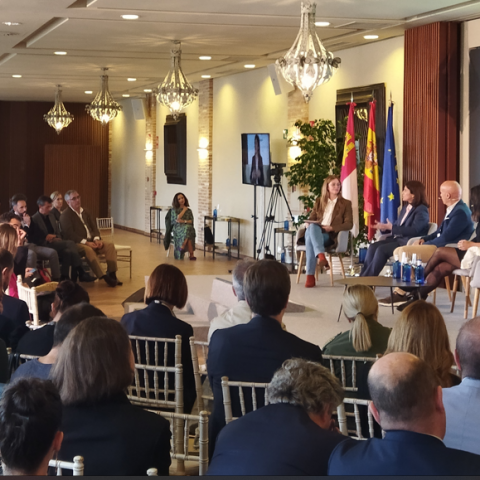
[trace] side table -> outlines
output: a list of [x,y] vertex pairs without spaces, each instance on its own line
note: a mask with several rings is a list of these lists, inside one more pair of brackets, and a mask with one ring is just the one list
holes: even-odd
[[[233,258],[240,259],[240,219],[232,217],[224,216],[219,216],[215,217],[211,216],[204,216],[204,232],[208,221],[212,221],[212,231],[214,243],[212,251],[212,258],[215,259],[215,254],[226,255],[230,258],[231,256],[232,250],[237,250],[237,256]],[[225,245],[225,250],[221,251],[216,251],[216,244],[215,240],[216,236],[216,226],[217,222],[227,222],[228,226],[228,231],[227,238],[230,240],[229,245]],[[232,232],[232,223],[236,223],[237,227],[237,245],[235,246],[232,245],[233,241]],[[204,239],[204,257],[206,253],[206,247],[205,236]]]
[[290,235],[292,240],[292,254],[291,273],[295,273],[296,258],[294,246],[294,242],[297,231],[295,230],[286,230],[283,228],[274,228],[274,248],[273,255],[276,256],[277,251],[276,244],[276,240],[277,234],[281,234],[281,247],[283,251],[285,244],[285,235]]

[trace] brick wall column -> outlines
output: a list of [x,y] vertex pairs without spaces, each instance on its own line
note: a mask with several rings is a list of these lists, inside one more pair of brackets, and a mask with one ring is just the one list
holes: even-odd
[[146,115],[145,138],[145,195],[144,199],[145,205],[145,232],[148,233],[150,229],[150,207],[155,206],[156,200],[156,142],[156,98],[154,93],[148,93],[146,96],[146,105],[145,109]]
[[112,178],[112,145],[113,135],[112,128],[109,122],[105,128],[108,128],[108,173],[107,171],[108,179],[108,194],[107,192],[108,198],[108,217],[112,216],[111,210]]
[[199,82],[199,122],[198,126],[199,140],[199,147],[204,149],[199,152],[198,165],[198,209],[199,217],[196,223],[197,238],[197,242],[203,245],[204,232],[203,227],[204,216],[212,214],[212,145],[213,123],[213,78]]

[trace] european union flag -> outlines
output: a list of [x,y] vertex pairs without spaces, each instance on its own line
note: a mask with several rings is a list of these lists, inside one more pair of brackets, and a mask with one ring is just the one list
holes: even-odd
[[382,181],[381,194],[381,222],[385,223],[387,219],[393,224],[397,220],[398,214],[398,209],[400,205],[400,192],[398,180],[398,176],[393,127],[393,102],[389,108],[388,115],[386,137],[384,155],[384,160]]

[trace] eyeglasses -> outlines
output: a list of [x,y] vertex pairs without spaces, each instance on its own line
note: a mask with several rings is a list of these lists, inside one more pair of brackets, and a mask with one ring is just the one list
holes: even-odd
[[72,197],[71,196],[70,200],[76,200],[80,199],[80,195]]

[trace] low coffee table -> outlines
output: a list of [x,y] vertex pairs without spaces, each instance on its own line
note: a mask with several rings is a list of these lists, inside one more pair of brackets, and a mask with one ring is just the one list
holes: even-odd
[[[413,282],[405,282],[401,280],[395,279],[393,277],[375,276],[370,277],[350,277],[338,280],[335,282],[345,286],[345,291],[349,285],[363,285],[371,287],[385,287],[390,288],[390,294],[392,302],[392,314],[394,314],[393,297],[393,289],[398,287],[406,290],[420,287]],[[341,304],[338,320],[339,321],[342,310],[342,306]],[[426,286],[425,282],[422,286]],[[419,293],[419,299],[421,298]]]

